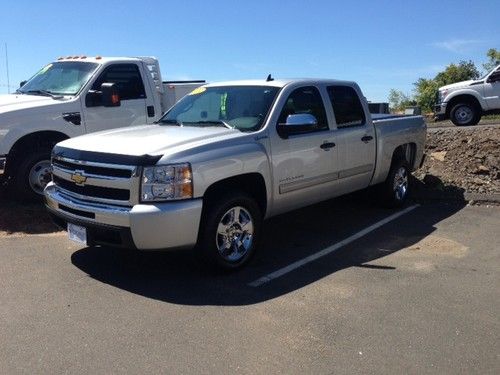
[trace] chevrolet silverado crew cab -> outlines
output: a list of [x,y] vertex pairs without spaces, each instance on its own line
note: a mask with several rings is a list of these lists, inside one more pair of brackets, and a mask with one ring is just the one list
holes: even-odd
[[372,119],[363,95],[356,83],[333,80],[275,80],[269,78],[265,81],[240,81],[207,85],[197,88],[178,102],[153,126],[116,129],[70,139],[57,144],[52,153],[53,180],[45,188],[46,205],[57,223],[68,230],[70,238],[92,245],[101,244],[134,248],[143,250],[185,248],[193,247],[211,263],[224,268],[238,268],[246,263],[255,251],[262,232],[263,220],[272,216],[374,185],[380,185],[380,198],[391,206],[400,206],[408,196],[410,174],[422,161],[427,127],[421,116],[402,117],[382,115],[380,119]]
[[435,106],[435,115],[436,119],[445,119],[450,118],[453,123],[458,126],[475,125],[480,121],[482,115],[486,113],[500,113],[500,65],[478,80],[474,80],[464,81],[440,87],[437,94],[437,102]]
[[151,57],[127,58],[114,58],[74,56],[59,59],[45,66],[13,94],[0,95],[0,179],[9,179],[14,194],[19,198],[35,198],[37,194],[41,195],[46,184],[50,179],[50,151],[56,143],[65,139],[87,133],[124,126],[153,123],[180,98],[205,81],[183,82],[162,82],[158,60]]

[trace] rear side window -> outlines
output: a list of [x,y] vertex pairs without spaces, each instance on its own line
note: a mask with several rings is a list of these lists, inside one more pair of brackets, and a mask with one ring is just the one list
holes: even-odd
[[314,130],[323,130],[328,129],[328,125],[325,110],[321,96],[317,88],[312,86],[308,86],[299,88],[293,91],[288,98],[279,118],[279,123],[286,123],[287,115],[296,114],[312,114],[317,120],[317,128]]
[[364,111],[357,93],[352,87],[346,86],[331,86],[327,88],[328,93],[334,112],[338,128],[364,125],[366,120]]
[[119,91],[121,100],[140,99],[146,98],[143,82],[137,65],[133,64],[116,64],[110,66],[101,74],[92,87],[93,90],[100,90],[101,84],[104,83],[115,83]]

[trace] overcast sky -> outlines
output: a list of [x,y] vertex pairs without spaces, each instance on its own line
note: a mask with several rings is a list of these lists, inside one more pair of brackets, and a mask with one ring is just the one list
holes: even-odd
[[369,101],[386,101],[389,89],[395,88],[411,94],[413,83],[420,77],[431,78],[447,64],[472,59],[480,68],[488,48],[500,48],[500,0],[452,1],[297,1],[293,0],[211,1],[93,1],[51,1],[0,0],[0,93],[7,93],[7,75],[5,49],[7,43],[11,91],[16,89],[20,81],[29,78],[44,65],[60,56],[74,55],[131,56],[149,55],[159,57],[163,76],[165,80],[202,79],[209,81],[254,78],[264,78],[271,72],[275,78],[320,77],[358,81]]

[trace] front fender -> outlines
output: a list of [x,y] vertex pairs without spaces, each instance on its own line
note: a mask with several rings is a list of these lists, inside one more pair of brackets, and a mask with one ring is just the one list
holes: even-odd
[[486,110],[487,106],[486,102],[479,92],[476,91],[471,89],[459,89],[461,90],[454,91],[449,94],[444,98],[444,102],[448,103],[452,101],[454,99],[459,96],[471,96],[475,98],[479,103],[482,109],[482,110]]

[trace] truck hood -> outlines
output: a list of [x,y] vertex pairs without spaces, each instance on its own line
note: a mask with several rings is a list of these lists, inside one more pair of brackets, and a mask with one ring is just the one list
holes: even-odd
[[473,83],[478,81],[473,80],[469,80],[467,81],[463,81],[452,84],[446,85],[439,88],[439,90],[443,90],[456,89],[466,87],[471,85]]
[[50,97],[33,95],[9,94],[0,95],[0,113],[15,111],[27,108],[31,108],[61,103],[59,99],[55,100]]
[[65,148],[82,151],[134,156],[140,156],[149,155],[153,156],[169,154],[187,150],[194,147],[228,139],[244,136],[240,131],[236,130],[219,127],[183,127],[167,125],[142,125],[138,126],[122,128],[104,131],[69,139],[62,142],[57,145],[58,149]]

